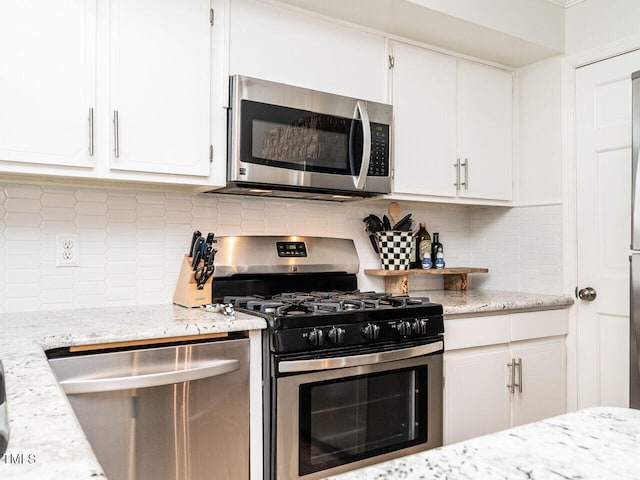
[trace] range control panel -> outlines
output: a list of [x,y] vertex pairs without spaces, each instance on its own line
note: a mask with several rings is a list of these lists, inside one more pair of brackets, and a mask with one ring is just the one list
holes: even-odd
[[304,242],[276,242],[277,249],[279,257],[307,257],[307,251],[306,246]]

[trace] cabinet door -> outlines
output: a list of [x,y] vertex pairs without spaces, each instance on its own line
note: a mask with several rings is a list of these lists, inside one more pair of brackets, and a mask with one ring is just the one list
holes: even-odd
[[262,0],[234,0],[230,2],[229,52],[230,74],[240,74],[272,81],[379,102],[387,102],[385,40],[383,36],[348,27],[339,23],[285,7],[275,2],[266,2]]
[[521,359],[521,365],[522,377],[516,372],[516,381],[522,383],[522,392],[516,389],[513,399],[513,426],[524,424],[565,413],[566,383],[566,355],[565,336],[552,339],[512,343],[512,358]]
[[96,104],[95,72],[96,68],[96,0],[69,0],[62,2],[43,0],[3,0],[0,4],[0,161],[48,165],[79,166],[93,166],[89,150],[90,139],[89,112]]
[[459,191],[459,196],[472,198],[498,200],[511,200],[513,196],[513,147],[512,74],[506,71],[470,62],[458,61],[458,157],[465,166],[461,168],[461,181],[465,183]]
[[160,0],[110,0],[110,114],[114,119],[117,111],[117,130],[113,119],[111,130],[111,169],[148,172],[204,176],[209,175],[210,115],[211,33],[209,0],[184,0],[180,1]]
[[510,395],[506,386],[509,380],[508,375],[509,350],[507,345],[492,347],[468,349],[445,353],[445,382],[444,443],[449,444],[508,428],[510,423]]
[[394,176],[394,193],[445,196],[455,196],[453,165],[456,159],[456,59],[396,42],[393,46],[394,66],[392,70],[394,119],[393,140]]

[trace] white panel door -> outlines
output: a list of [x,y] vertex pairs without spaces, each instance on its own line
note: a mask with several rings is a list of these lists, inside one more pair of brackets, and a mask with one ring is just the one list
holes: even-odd
[[456,160],[456,59],[400,43],[393,43],[394,66],[392,70],[394,118],[393,139],[394,177],[394,193],[399,193],[455,197],[454,174],[452,167]]
[[211,29],[209,17],[210,0],[110,0],[110,67],[111,75],[109,116],[118,117],[117,132],[113,120],[111,134],[111,169],[204,176],[209,174],[210,117]]
[[96,107],[96,0],[67,0],[63,2],[44,0],[1,0],[0,5],[0,161],[25,162],[45,165],[92,166],[93,162],[89,149],[90,142],[89,111]]
[[593,287],[598,295],[593,301],[578,300],[577,337],[578,407],[583,408],[598,405],[628,405],[629,297],[629,269],[631,166],[631,72],[640,69],[640,50],[580,68],[576,72],[577,230],[578,288]]
[[516,369],[516,382],[522,384],[522,393],[517,387],[513,394],[513,413],[512,426],[517,426],[562,414],[566,412],[566,348],[565,341],[566,337],[552,339],[513,343],[511,349],[512,358],[520,360],[521,366]]
[[510,358],[508,345],[468,349],[445,353],[444,368],[445,372],[444,411],[444,443],[449,444],[508,428],[510,424],[510,395],[506,386],[509,380],[507,364]]
[[458,61],[458,156],[464,166],[461,170],[461,180],[464,184],[459,191],[459,196],[471,198],[501,200],[513,200],[513,137],[512,76],[511,72],[466,61]]

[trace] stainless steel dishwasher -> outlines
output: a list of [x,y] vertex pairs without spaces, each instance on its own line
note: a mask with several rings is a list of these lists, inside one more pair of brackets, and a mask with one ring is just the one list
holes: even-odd
[[58,351],[47,352],[50,364],[68,398],[75,413],[109,480],[154,480],[249,479],[249,340],[245,338],[200,343],[76,355]]

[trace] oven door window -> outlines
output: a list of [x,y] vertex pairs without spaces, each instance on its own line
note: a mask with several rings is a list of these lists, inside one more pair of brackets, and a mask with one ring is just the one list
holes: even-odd
[[363,144],[362,123],[357,119],[321,114],[303,110],[244,100],[241,104],[241,126],[240,157],[243,162],[252,163],[294,170],[343,175],[356,175],[360,172]]
[[427,365],[421,365],[416,367],[301,385],[299,391],[300,436],[299,441],[299,475],[304,475],[374,456],[427,442]]

